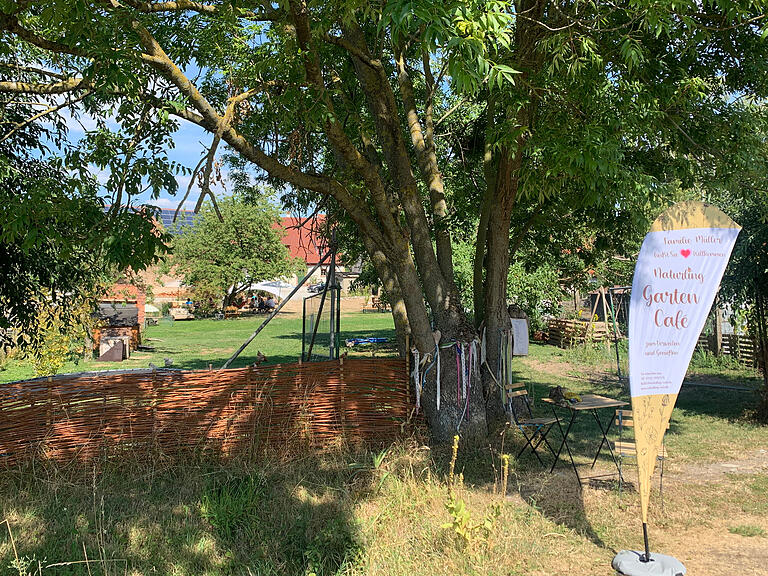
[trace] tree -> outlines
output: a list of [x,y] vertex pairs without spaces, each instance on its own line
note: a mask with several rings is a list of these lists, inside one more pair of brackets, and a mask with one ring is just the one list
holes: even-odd
[[[447,341],[475,339],[477,331],[467,320],[454,277],[451,236],[452,192],[443,172],[447,161],[438,127],[469,100],[481,109],[485,174],[480,192],[475,264],[476,319],[485,319],[490,368],[495,366],[499,333],[506,325],[506,284],[510,261],[510,237],[547,224],[565,206],[598,206],[608,214],[620,205],[642,206],[652,201],[666,182],[685,172],[689,151],[707,140],[706,122],[730,105],[733,93],[764,94],[766,86],[762,0],[683,5],[642,1],[616,5],[590,2],[394,0],[379,4],[289,0],[281,5],[257,1],[150,2],[135,0],[74,1],[45,3],[4,2],[0,24],[23,55],[24,69],[12,68],[14,79],[0,83],[0,91],[19,94],[61,94],[77,100],[86,91],[108,102],[131,103],[145,127],[135,140],[169,129],[168,116],[195,123],[211,133],[211,143],[199,168],[203,181],[201,199],[209,196],[213,159],[222,140],[240,160],[300,203],[321,202],[351,219],[390,297],[399,334],[408,329],[422,357],[435,352],[432,323]],[[478,438],[505,417],[491,378],[486,378],[461,429],[466,436]],[[424,407],[435,439],[444,441],[454,433],[463,413],[448,401],[438,415],[433,394],[426,394]],[[445,380],[457,378],[451,362],[442,362]],[[511,228],[514,215],[527,218],[515,235]]]
[[[54,137],[35,126],[29,126],[0,142],[0,281],[0,329],[0,346],[19,346],[39,356],[46,342],[55,339],[56,330],[62,338],[81,325],[86,309],[92,308],[100,290],[117,269],[140,268],[152,262],[164,250],[167,237],[157,231],[153,220],[147,211],[123,207],[107,208],[104,193],[100,191],[97,182],[86,174],[72,175],[72,165],[56,158],[41,159],[32,152],[46,137]],[[7,122],[14,116],[10,106],[4,109],[3,120]]]
[[722,281],[721,294],[736,312],[746,312],[748,331],[758,344],[758,364],[762,366],[764,384],[757,413],[761,420],[768,421],[768,110],[762,103],[747,103],[739,117],[733,118],[723,130],[729,137],[728,163],[713,171],[707,181],[702,184],[702,191],[707,199],[717,204],[742,227]]
[[732,258],[723,280],[723,292],[730,300],[734,309],[747,311],[749,331],[758,344],[758,364],[762,366],[764,383],[758,410],[758,417],[763,421],[768,421],[768,198],[753,195],[751,199],[737,201],[737,206],[731,205],[731,215],[742,227]]
[[264,198],[253,198],[247,203],[238,195],[219,200],[219,214],[210,203],[206,204],[192,227],[186,229],[175,241],[173,262],[183,274],[186,283],[192,286],[203,285],[206,290],[215,289],[223,296],[224,307],[229,306],[239,294],[249,289],[251,284],[291,275],[295,267],[286,248],[282,243],[282,232],[274,226],[279,220],[279,211]]

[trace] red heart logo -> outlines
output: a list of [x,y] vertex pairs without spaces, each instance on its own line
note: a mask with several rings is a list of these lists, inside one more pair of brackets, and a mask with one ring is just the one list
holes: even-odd
[[680,251],[680,254],[685,258],[689,257],[691,253],[692,252],[688,249],[684,249]]

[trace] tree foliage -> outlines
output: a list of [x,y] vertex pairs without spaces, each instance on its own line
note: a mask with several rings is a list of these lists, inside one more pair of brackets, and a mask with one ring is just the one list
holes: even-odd
[[[503,0],[392,0],[372,3],[293,0],[275,4],[255,1],[149,2],[134,0],[69,0],[42,4],[4,0],[0,5],[0,27],[8,33],[4,55],[9,77],[0,82],[0,93],[69,98],[87,111],[116,110],[120,131],[104,124],[83,153],[110,165],[117,190],[130,181],[123,166],[143,150],[159,150],[177,121],[189,121],[209,131],[211,140],[198,169],[203,182],[201,198],[209,196],[213,161],[220,142],[227,145],[237,162],[280,189],[293,205],[341,214],[355,230],[390,297],[399,334],[409,330],[423,355],[434,351],[433,322],[446,339],[469,340],[477,334],[467,320],[456,280],[452,234],[474,246],[472,285],[475,319],[486,321],[490,365],[495,365],[499,332],[506,327],[507,274],[516,253],[526,253],[528,240],[546,246],[548,228],[595,247],[589,254],[602,255],[626,233],[643,229],[657,206],[727,168],[727,161],[710,162],[727,148],[727,126],[751,127],[746,100],[756,101],[768,95],[764,0],[710,0],[694,3]],[[424,408],[438,436],[451,437],[461,416],[446,409],[435,420],[431,396]],[[485,410],[500,410],[495,402],[478,403],[464,427],[469,436],[486,428]],[[148,172],[174,168],[160,160],[135,164]],[[485,378],[485,398],[498,398]],[[615,231],[614,237],[592,233],[601,228]],[[570,222],[580,234],[566,233]],[[157,187],[165,181],[147,177]]]
[[[0,343],[39,350],[55,325],[64,334],[80,323],[82,307],[97,297],[97,288],[111,276],[116,268],[142,267],[153,261],[164,248],[165,236],[157,231],[149,212],[125,207],[108,209],[104,193],[87,173],[72,175],[72,165],[60,158],[52,157],[41,158],[33,152],[39,143],[31,144],[26,140],[45,138],[44,132],[33,126],[0,143],[0,290],[0,327],[10,330],[0,334]],[[40,321],[55,316],[56,322]],[[6,109],[4,118],[8,119],[10,111]]]

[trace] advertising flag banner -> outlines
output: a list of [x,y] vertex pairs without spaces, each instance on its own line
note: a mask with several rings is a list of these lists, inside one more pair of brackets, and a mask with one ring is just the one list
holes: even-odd
[[646,525],[651,479],[667,426],[697,341],[703,328],[740,229],[736,223],[716,207],[700,202],[681,202],[670,207],[655,220],[641,247],[633,276],[629,320],[629,376],[637,455],[638,475],[642,520]]

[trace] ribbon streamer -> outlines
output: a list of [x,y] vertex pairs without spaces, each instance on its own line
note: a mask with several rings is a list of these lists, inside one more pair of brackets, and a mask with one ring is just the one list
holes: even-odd
[[467,394],[466,369],[466,358],[465,347],[464,343],[460,343],[461,359],[461,380],[462,398],[466,400]]
[[435,351],[437,367],[436,382],[436,408],[439,413],[441,402],[441,365],[439,344],[436,341],[436,346]]
[[418,413],[420,406],[421,390],[420,367],[420,355],[418,349],[414,347],[412,350],[414,361],[414,368],[412,372],[412,376],[414,381],[415,394],[416,398],[416,412]]

